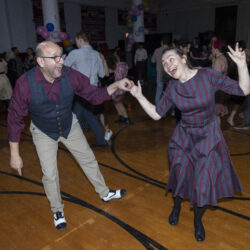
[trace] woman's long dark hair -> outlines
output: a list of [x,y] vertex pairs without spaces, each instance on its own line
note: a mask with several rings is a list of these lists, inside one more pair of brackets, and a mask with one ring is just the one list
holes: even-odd
[[169,47],[165,49],[164,49],[162,53],[162,58],[163,56],[166,52],[173,50],[177,55],[179,55],[182,59],[184,55],[185,56],[186,56],[186,63],[189,69],[193,69],[193,65],[192,67],[191,63],[188,58],[183,51],[179,48],[175,47]]

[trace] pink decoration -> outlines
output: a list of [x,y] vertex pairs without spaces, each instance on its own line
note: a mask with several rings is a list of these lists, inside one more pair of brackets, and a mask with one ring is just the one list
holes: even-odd
[[134,10],[129,10],[128,13],[129,16],[132,16],[134,12],[132,11]]
[[46,30],[45,29],[41,35],[46,41],[50,36],[50,33]]
[[38,26],[36,30],[36,32],[38,35],[42,35],[45,30],[46,32],[46,28],[43,26]]
[[58,38],[63,41],[67,39],[68,37],[67,33],[63,32],[59,32]]
[[143,4],[139,4],[137,7],[139,11],[140,9],[140,11],[144,9],[144,8]]

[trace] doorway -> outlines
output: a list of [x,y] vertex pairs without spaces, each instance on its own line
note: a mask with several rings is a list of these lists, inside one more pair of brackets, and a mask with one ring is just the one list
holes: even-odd
[[236,33],[237,15],[237,6],[225,6],[227,7],[222,7],[216,8],[215,13],[215,32],[219,39],[225,40],[227,44],[234,44],[235,42]]

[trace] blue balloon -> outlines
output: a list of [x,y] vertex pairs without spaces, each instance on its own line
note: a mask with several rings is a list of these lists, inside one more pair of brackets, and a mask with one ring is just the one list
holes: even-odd
[[52,32],[54,30],[54,26],[53,23],[47,23],[46,26],[47,31]]
[[70,38],[71,44],[74,45],[75,43],[75,39],[74,38]]
[[74,47],[72,46],[68,47],[65,48],[65,49],[68,54],[70,51],[74,49]]
[[137,20],[137,16],[132,16],[132,18],[131,16],[132,22],[136,22]]

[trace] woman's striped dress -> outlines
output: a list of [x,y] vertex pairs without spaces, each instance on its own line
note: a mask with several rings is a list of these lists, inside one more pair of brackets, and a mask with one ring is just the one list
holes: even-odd
[[173,132],[169,142],[168,150],[170,169],[170,174],[166,190],[172,190],[174,196],[191,199],[191,208],[196,202],[199,207],[206,205],[217,205],[217,199],[225,197],[232,197],[235,191],[243,191],[230,158],[227,146],[216,118],[215,107],[215,91],[221,90],[229,94],[238,95],[244,95],[237,82],[218,72],[208,68],[203,68],[198,70],[197,74],[184,84],[177,80],[171,80],[166,89],[160,103],[156,108],[157,113],[162,117],[174,103],[182,113],[182,118]]

